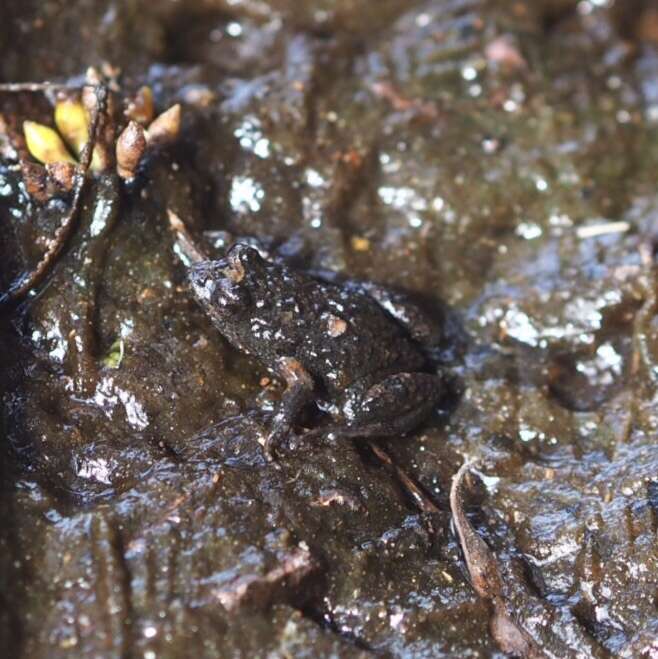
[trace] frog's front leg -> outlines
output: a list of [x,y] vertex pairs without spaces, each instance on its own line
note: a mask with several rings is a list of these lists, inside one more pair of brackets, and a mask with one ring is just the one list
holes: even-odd
[[276,449],[288,436],[296,419],[305,405],[311,401],[313,396],[314,383],[312,377],[304,368],[299,361],[293,358],[287,357],[278,360],[275,370],[278,375],[285,381],[287,386],[273,419],[271,429],[264,445],[264,450],[266,457],[270,462],[274,459]]

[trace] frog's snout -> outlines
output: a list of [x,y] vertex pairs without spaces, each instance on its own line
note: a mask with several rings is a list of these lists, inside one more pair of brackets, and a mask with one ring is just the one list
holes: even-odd
[[244,282],[245,276],[245,270],[241,263],[236,263],[230,258],[220,260],[200,262],[191,267],[188,276],[193,293],[202,305],[211,308],[218,313],[222,308],[234,310],[236,306],[245,305],[249,302],[249,294]]

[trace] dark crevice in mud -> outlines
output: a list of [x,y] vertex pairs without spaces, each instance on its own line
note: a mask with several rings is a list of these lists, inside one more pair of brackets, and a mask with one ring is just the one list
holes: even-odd
[[119,571],[116,581],[120,584],[123,613],[122,624],[122,657],[129,658],[133,656],[135,644],[135,632],[134,628],[135,614],[133,603],[132,576],[126,554],[127,549],[120,526],[115,522],[111,523],[110,541]]
[[658,533],[658,481],[654,480],[650,480],[647,484],[647,496],[651,512],[653,529],[654,533]]
[[[331,195],[327,210],[327,221],[340,230],[346,237],[355,232],[351,212],[357,205],[360,199],[367,199],[370,203],[374,201],[379,166],[378,159],[378,151],[375,144],[371,143],[366,145],[359,151],[352,154],[345,154],[345,159],[338,164],[332,185]],[[350,162],[349,157],[354,157]]]
[[208,40],[230,38],[225,31],[226,25],[231,19],[230,15],[221,10],[196,8],[183,6],[172,13],[166,23],[164,39],[165,44],[163,56],[163,61],[170,64],[186,64],[199,62],[201,55],[194,50]]
[[386,652],[378,650],[351,631],[343,628],[336,622],[330,612],[323,612],[321,608],[311,605],[307,605],[297,609],[309,620],[323,629],[335,635],[354,647],[365,652],[378,656],[384,657],[388,656]]
[[7,454],[6,446],[4,442],[0,449],[0,514],[2,521],[0,535],[0,644],[7,656],[20,656],[24,641],[24,602],[21,594],[22,588],[21,584],[29,582],[30,576],[20,550],[21,545],[17,532],[16,514],[19,514],[11,499],[13,495],[11,487],[14,483],[15,475],[9,465],[10,459]]
[[641,24],[646,12],[655,11],[656,7],[654,0],[624,0],[624,2],[614,2],[612,8],[612,17],[618,32],[620,36],[632,43],[637,40],[638,34],[638,28]]
[[92,521],[91,536],[92,547],[91,554],[95,570],[94,582],[93,586],[99,609],[99,613],[106,633],[111,636],[122,657],[133,656],[135,647],[132,578],[125,554],[126,548],[116,521],[111,518],[102,518]]
[[531,557],[526,556],[517,550],[515,550],[515,559],[521,564],[522,569],[522,573],[529,591],[537,597],[543,599],[548,599],[549,591],[541,569],[534,561]]
[[[33,576],[22,550],[20,522],[21,511],[16,502],[16,484],[21,472],[19,461],[9,441],[9,427],[13,421],[3,414],[0,418],[0,621],[0,645],[8,656],[21,656],[25,638],[25,588]],[[13,332],[13,328],[0,311],[0,397],[6,409],[15,406],[16,388],[22,375],[20,347]]]
[[624,633],[610,625],[597,619],[597,613],[593,604],[582,601],[572,607],[571,611],[581,627],[598,646],[603,656],[609,656],[605,649],[613,642],[616,635],[623,638]]
[[176,464],[180,464],[184,463],[185,459],[184,453],[168,441],[163,439],[152,433],[146,433],[145,439],[144,441],[152,447],[154,454],[171,461]]
[[548,35],[558,31],[563,24],[576,14],[578,0],[550,0],[547,2],[538,2],[541,24],[544,34]]

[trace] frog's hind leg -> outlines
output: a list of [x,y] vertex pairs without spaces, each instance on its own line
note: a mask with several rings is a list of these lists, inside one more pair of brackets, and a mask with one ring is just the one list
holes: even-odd
[[272,421],[271,429],[264,445],[264,451],[268,461],[274,461],[276,448],[286,440],[291,431],[293,424],[305,405],[311,401],[314,385],[312,377],[303,367],[298,360],[291,358],[283,358],[278,361],[276,369],[277,373],[285,380],[287,387]]
[[355,433],[360,428],[379,428],[383,436],[409,432],[430,415],[447,390],[443,378],[437,375],[422,373],[399,373],[392,375],[369,388],[359,403],[351,425]]
[[305,433],[301,438],[304,442],[318,438],[334,435],[340,438],[359,438],[388,437],[407,434],[426,419],[446,392],[444,380],[440,376],[423,373],[399,373],[388,377],[381,382],[371,387],[354,407],[353,418],[345,423],[328,425]]

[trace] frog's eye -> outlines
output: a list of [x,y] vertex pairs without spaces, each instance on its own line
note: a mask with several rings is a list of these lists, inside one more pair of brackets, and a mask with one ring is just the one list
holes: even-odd
[[240,243],[236,243],[230,250],[228,254],[229,261],[233,264],[241,264],[246,270],[253,269],[265,263],[258,250],[246,244]]
[[234,283],[239,283],[244,279],[245,273],[245,268],[243,264],[238,260],[233,260],[233,259],[229,261],[229,265],[222,270],[222,274],[228,279]]
[[244,276],[244,270],[239,263],[237,268],[230,262],[225,261],[203,262],[194,265],[188,274],[194,296],[204,305],[217,308],[225,308],[247,304],[249,300],[249,294],[242,281]]

